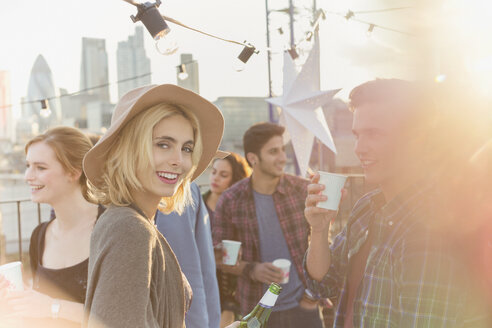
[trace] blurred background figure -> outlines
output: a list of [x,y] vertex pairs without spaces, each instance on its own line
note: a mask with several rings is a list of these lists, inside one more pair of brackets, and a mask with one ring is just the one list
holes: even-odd
[[192,183],[190,187],[193,200],[193,204],[187,205],[180,216],[176,211],[166,215],[158,210],[155,221],[158,230],[162,233],[169,243],[177,258],[183,272],[190,283],[193,293],[193,300],[190,307],[185,316],[186,327],[191,328],[218,328],[220,320],[220,311],[219,290],[216,275],[216,271],[209,216],[201,195],[199,187],[196,183]]
[[[210,185],[210,190],[204,193],[203,197],[213,226],[213,216],[217,202],[221,194],[228,188],[237,182],[251,175],[251,170],[245,159],[237,153],[232,152],[223,159],[215,159],[212,166],[212,170],[209,177]],[[235,276],[217,270],[217,278],[219,283],[221,311],[222,311],[220,326],[221,328],[233,322],[239,313],[239,306],[234,298],[234,294],[237,284]]]
[[86,293],[90,236],[98,216],[103,212],[104,208],[93,203],[92,193],[82,169],[82,161],[85,154],[93,146],[89,138],[77,129],[70,127],[58,127],[49,130],[29,141],[25,147],[26,157],[25,179],[31,188],[31,197],[33,202],[50,204],[57,214],[50,221],[41,223],[32,233],[29,252],[34,285],[23,292],[8,292],[8,303],[14,316],[25,317],[24,322],[30,327],[80,327],[83,317],[83,305]]
[[215,159],[213,163],[209,179],[210,185],[210,190],[203,194],[203,198],[212,222],[213,222],[213,215],[218,200],[221,194],[228,188],[237,182],[251,175],[251,169],[244,158],[237,153],[231,152],[229,155],[222,159]]

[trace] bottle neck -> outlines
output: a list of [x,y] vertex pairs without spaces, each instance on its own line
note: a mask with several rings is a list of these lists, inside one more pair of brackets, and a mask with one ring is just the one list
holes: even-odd
[[273,293],[269,290],[267,290],[267,291],[259,302],[259,304],[265,308],[272,308],[275,304],[278,297],[279,296]]

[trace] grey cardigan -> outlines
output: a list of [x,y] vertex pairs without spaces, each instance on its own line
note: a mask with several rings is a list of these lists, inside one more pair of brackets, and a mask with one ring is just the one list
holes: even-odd
[[89,274],[85,307],[86,315],[83,323],[83,327],[132,327],[144,327],[183,328],[185,312],[191,299],[191,289],[181,270],[174,254],[166,240],[136,206],[123,207],[110,206],[99,218],[94,228],[91,238],[89,262]]

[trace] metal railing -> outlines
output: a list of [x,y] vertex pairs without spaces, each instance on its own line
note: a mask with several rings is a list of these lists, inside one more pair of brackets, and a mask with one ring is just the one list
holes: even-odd
[[[0,206],[3,205],[12,204],[16,204],[16,208],[17,214],[16,219],[17,219],[18,241],[18,253],[19,261],[22,261],[23,248],[22,245],[23,238],[22,237],[22,222],[21,207],[21,203],[31,203],[33,202],[29,199],[20,199],[16,200],[12,200],[0,201]],[[38,224],[41,223],[41,206],[38,202],[37,205],[37,210]],[[6,251],[4,247],[1,248],[4,248],[2,251]]]
[[[364,180],[363,175],[352,174],[348,174],[348,178],[345,186],[348,191],[347,199],[343,201],[340,208],[338,217],[332,228],[332,234],[334,235],[341,231],[347,220],[351,210],[356,201],[365,193],[368,191]],[[0,208],[2,205],[15,204],[16,210],[17,229],[18,241],[17,239],[18,257],[21,262],[22,260],[23,248],[22,221],[23,219],[21,203],[29,203],[33,204],[30,199],[18,199],[16,200],[6,200],[0,201]],[[36,203],[38,224],[42,222],[41,213],[41,204]],[[200,184],[199,186],[202,191],[208,190],[208,184]],[[0,244],[0,255],[6,252],[4,246]],[[4,216],[2,224],[5,224],[6,219]]]

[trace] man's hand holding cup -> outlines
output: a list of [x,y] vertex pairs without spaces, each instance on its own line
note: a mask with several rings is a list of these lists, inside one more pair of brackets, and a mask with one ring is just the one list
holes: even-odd
[[308,195],[305,202],[305,208],[304,212],[307,222],[310,224],[312,233],[328,232],[330,225],[337,215],[339,203],[347,191],[343,188],[346,178],[345,176],[323,172],[319,172],[312,175],[311,182],[307,187]]

